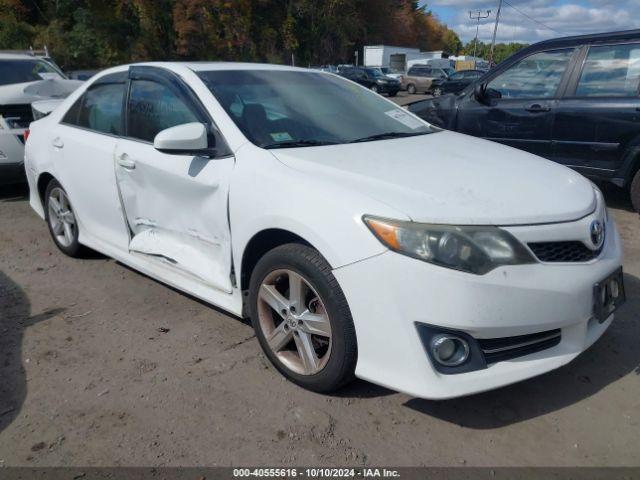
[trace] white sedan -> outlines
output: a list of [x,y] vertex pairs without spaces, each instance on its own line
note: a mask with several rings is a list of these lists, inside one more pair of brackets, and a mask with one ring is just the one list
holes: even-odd
[[86,245],[137,270],[239,316],[250,316],[262,349],[281,373],[294,382],[313,391],[330,392],[357,377],[423,398],[449,398],[491,389],[544,373],[569,362],[596,341],[613,321],[613,312],[624,300],[621,241],[599,191],[587,180],[567,168],[511,148],[435,128],[378,95],[335,75],[290,67],[227,63],[154,63],[112,68],[94,77],[45,118],[31,124],[25,159],[33,209],[47,221],[54,242],[66,255],[79,256]]

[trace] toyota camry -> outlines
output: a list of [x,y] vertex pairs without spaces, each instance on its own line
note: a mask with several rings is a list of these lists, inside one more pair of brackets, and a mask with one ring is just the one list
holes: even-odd
[[491,389],[547,372],[570,362],[606,332],[624,298],[620,237],[599,190],[589,181],[565,167],[515,149],[433,127],[388,100],[348,80],[329,73],[271,65],[223,63],[150,63],[112,68],[93,77],[50,114],[30,125],[25,158],[32,207],[46,222],[54,243],[66,255],[79,256],[87,246],[237,316],[250,316],[261,348],[279,371],[294,383],[318,392],[331,392],[357,377],[416,396],[435,399],[449,398]]

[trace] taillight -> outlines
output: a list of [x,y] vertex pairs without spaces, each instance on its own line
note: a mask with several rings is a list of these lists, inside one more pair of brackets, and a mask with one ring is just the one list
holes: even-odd
[[30,134],[30,129],[26,129],[24,132],[24,141],[26,142]]

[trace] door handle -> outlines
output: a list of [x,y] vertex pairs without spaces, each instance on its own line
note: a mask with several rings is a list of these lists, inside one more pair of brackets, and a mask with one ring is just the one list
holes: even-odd
[[61,149],[64,147],[64,144],[61,138],[59,137],[57,137],[53,139],[51,143],[54,148]]
[[135,161],[131,160],[127,154],[123,153],[117,157],[117,163],[122,167],[128,170],[132,170],[136,168],[136,164]]
[[533,104],[528,107],[525,108],[526,111],[533,113],[538,113],[549,112],[551,109],[551,107],[545,105],[537,104]]

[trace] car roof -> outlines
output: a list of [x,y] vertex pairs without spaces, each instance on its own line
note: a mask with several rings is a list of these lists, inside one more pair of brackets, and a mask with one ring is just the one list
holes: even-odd
[[30,55],[24,54],[4,53],[0,53],[0,60],[37,60],[40,58]]
[[640,40],[640,29],[611,32],[556,38],[542,41],[532,45],[525,50],[533,49],[538,50],[542,48],[550,48],[568,46],[585,43],[594,43],[629,40]]
[[150,62],[135,64],[133,66],[154,66],[172,69],[175,68],[186,67],[195,72],[210,71],[237,70],[273,70],[296,71],[308,71],[308,69],[283,65],[279,65],[259,63],[225,62],[218,62],[205,61],[201,62]]

